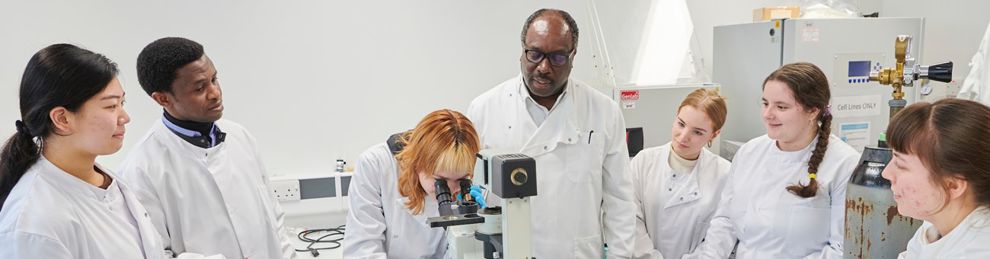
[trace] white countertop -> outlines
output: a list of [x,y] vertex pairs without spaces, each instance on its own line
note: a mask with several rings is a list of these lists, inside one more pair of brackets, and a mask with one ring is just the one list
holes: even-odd
[[[297,201],[281,202],[280,204],[285,212],[285,228],[290,234],[290,241],[294,249],[305,249],[309,243],[302,241],[297,237],[298,233],[310,229],[318,229],[335,228],[344,225],[346,222],[346,201],[338,198],[323,198],[319,199],[314,199]],[[319,256],[315,257],[308,251],[301,252],[297,252],[298,258],[305,259],[313,258],[328,259],[335,259],[342,258],[342,250],[339,248],[333,249],[319,250]],[[317,243],[313,247],[320,247],[335,246],[333,243]],[[313,234],[310,238],[317,238],[319,235]]]

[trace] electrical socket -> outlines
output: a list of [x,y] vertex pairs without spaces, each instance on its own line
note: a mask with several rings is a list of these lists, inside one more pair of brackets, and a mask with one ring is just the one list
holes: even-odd
[[283,179],[281,180],[275,180],[271,182],[271,190],[272,194],[277,201],[296,201],[300,200],[300,185],[299,180],[295,179]]

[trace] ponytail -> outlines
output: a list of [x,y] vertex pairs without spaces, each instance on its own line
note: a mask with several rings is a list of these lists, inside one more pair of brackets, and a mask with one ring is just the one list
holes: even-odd
[[40,157],[39,147],[34,141],[29,129],[22,121],[16,121],[17,133],[10,137],[0,152],[0,209],[4,203],[14,186],[26,172]]
[[809,181],[807,185],[802,185],[798,183],[787,187],[787,190],[796,195],[803,198],[807,198],[815,196],[818,189],[817,174],[820,163],[822,162],[827,149],[831,128],[831,123],[832,117],[829,110],[829,107],[826,107],[819,119],[820,124],[817,131],[817,143],[812,152],[811,158],[809,159],[808,166]]
[[45,145],[45,138],[54,133],[54,126],[49,114],[53,108],[62,107],[71,112],[75,112],[88,100],[103,90],[117,76],[117,65],[104,56],[70,44],[53,44],[35,53],[28,62],[22,77],[19,90],[20,114],[21,119],[15,122],[17,133],[8,139],[0,154],[0,205],[1,207],[14,187],[27,170],[37,162]]

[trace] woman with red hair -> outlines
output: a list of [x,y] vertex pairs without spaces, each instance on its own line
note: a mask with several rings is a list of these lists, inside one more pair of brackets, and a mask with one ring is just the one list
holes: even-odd
[[350,201],[343,250],[344,258],[442,258],[447,250],[444,229],[431,227],[426,223],[426,219],[439,216],[438,203],[436,199],[436,181],[446,181],[451,193],[460,193],[459,179],[472,179],[477,153],[480,148],[478,135],[470,121],[459,112],[443,109],[428,114],[413,130],[394,135],[388,142],[373,146],[361,155],[356,165],[354,178],[350,186]]

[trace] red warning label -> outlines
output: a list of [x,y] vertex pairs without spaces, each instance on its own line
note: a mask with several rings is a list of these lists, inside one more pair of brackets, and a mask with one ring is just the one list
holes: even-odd
[[620,99],[623,101],[635,101],[639,99],[639,90],[622,90],[620,93]]

